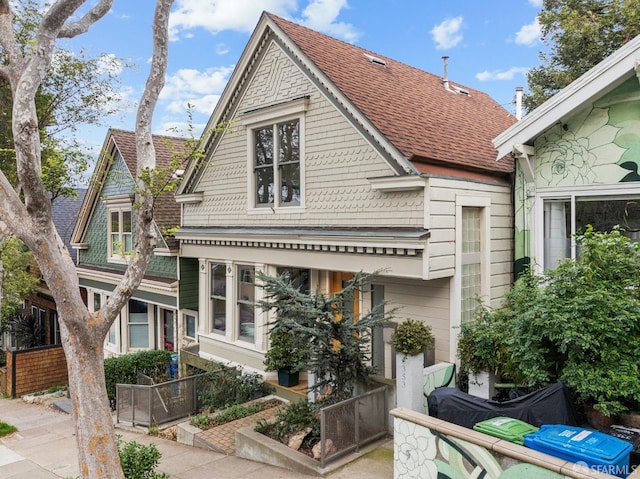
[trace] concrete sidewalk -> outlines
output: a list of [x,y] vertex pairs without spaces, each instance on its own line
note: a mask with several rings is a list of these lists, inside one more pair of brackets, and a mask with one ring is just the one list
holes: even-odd
[[[37,479],[74,478],[78,476],[77,451],[73,422],[70,415],[42,405],[30,404],[18,399],[0,399],[0,420],[16,426],[18,432],[0,439],[0,479]],[[171,479],[200,479],[215,477],[219,479],[235,479],[259,477],[263,479],[302,479],[312,477],[275,467],[194,447],[183,445],[176,442],[127,430],[116,430],[127,441],[134,440],[143,444],[155,443],[162,455],[158,471],[168,473]],[[358,479],[393,478],[392,442],[388,442],[381,448],[359,458],[327,476],[333,479]]]

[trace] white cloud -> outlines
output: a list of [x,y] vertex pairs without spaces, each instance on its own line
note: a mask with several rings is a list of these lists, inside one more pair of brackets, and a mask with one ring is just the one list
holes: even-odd
[[[292,18],[298,7],[297,0],[191,0],[176,0],[176,7],[170,16],[170,33],[172,41],[188,35],[189,30],[202,28],[214,34],[224,30],[231,30],[249,33],[253,31],[262,12],[267,11],[286,18]],[[360,35],[351,24],[336,21],[342,9],[348,8],[347,0],[310,0],[302,12],[302,18],[296,21],[310,28],[315,29],[351,42],[356,41]]]
[[543,0],[529,0],[529,2],[533,7],[542,8],[543,4]]
[[271,12],[277,15],[287,16],[297,8],[297,0],[211,0],[176,0],[176,7],[172,12],[170,19],[170,26],[172,38],[176,38],[178,33],[197,28],[202,28],[214,34],[223,30],[232,30],[250,33],[254,28],[263,10]]
[[102,54],[98,59],[97,65],[98,67],[98,72],[108,74],[115,76],[122,74],[123,67],[121,61],[113,54]]
[[209,115],[213,110],[233,70],[234,65],[225,67],[211,68],[203,72],[193,69],[180,69],[174,75],[167,77],[165,84],[159,99],[168,102],[166,109],[174,113],[186,113],[187,104],[192,104],[195,112]]
[[515,42],[520,45],[531,46],[537,42],[541,35],[541,27],[537,16],[532,23],[522,26],[520,30],[516,33],[516,37]]
[[463,24],[463,17],[459,16],[458,17],[447,19],[437,25],[430,31],[436,44],[436,49],[440,50],[444,50],[452,48],[462,41],[463,36],[460,32]]
[[337,37],[349,42],[355,42],[360,36],[360,32],[356,31],[352,24],[341,22],[335,22],[342,9],[348,8],[347,0],[311,0],[302,13],[303,19],[301,23],[308,27]]
[[526,75],[529,69],[528,67],[513,67],[508,70],[504,71],[497,70],[480,72],[475,75],[476,79],[480,81],[503,80],[511,80],[517,75]]
[[221,55],[227,54],[229,52],[229,48],[223,43],[217,43],[215,47],[216,54]]

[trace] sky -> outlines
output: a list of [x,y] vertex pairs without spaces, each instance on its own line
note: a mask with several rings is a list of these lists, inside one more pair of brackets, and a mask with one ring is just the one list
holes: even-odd
[[[273,13],[329,35],[437,75],[443,75],[443,56],[448,56],[448,77],[452,83],[486,92],[505,108],[515,114],[515,88],[526,87],[526,70],[540,64],[539,54],[546,48],[541,42],[537,16],[542,6],[541,0],[175,0],[170,21],[171,37],[166,83],[154,115],[153,132],[160,134],[185,133],[189,119],[186,105],[193,105],[193,124],[196,135],[204,128],[263,10]],[[112,10],[86,33],[60,45],[75,52],[82,49],[90,56],[108,55],[116,60],[114,70],[121,82],[119,114],[104,118],[104,126],[82,128],[78,133],[85,145],[98,155],[109,127],[133,130],[136,104],[144,88],[151,55],[151,26],[155,2],[151,0],[115,0]]]

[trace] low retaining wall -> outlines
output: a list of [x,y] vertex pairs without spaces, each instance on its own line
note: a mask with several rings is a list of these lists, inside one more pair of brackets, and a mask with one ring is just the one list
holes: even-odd
[[51,345],[26,350],[6,351],[6,367],[5,378],[3,382],[5,389],[1,392],[11,397],[17,397],[24,394],[45,390],[52,386],[68,385],[68,376],[66,360],[62,346],[56,345]]
[[[488,477],[528,479],[615,479],[612,475],[600,473],[592,469],[460,426],[432,417],[403,408],[398,408],[391,411],[394,421],[394,479],[403,479],[425,477],[439,477],[440,473],[447,477]],[[640,479],[640,470],[635,470],[626,479]]]

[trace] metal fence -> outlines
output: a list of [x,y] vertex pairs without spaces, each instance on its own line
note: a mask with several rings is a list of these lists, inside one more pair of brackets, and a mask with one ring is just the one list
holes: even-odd
[[139,378],[139,382],[146,382],[147,384],[116,384],[116,407],[117,421],[130,423],[134,426],[150,426],[162,424],[186,417],[198,412],[197,387],[198,376],[191,376],[186,378],[174,380],[157,384],[148,384],[148,380]]
[[361,446],[386,435],[387,431],[386,387],[381,387],[358,396],[324,408],[320,409],[321,435],[321,452],[320,464],[323,468],[326,463],[334,460],[349,452],[358,450]]

